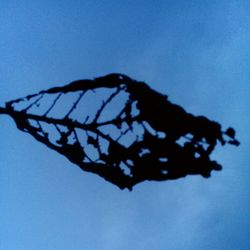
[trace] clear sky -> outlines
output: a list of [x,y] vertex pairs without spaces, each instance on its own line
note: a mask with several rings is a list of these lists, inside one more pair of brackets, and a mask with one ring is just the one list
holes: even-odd
[[82,171],[62,156],[36,141],[29,135],[18,130],[10,117],[0,116],[0,250],[70,250],[123,250],[180,249],[189,250],[250,249],[250,193],[249,188],[250,168],[250,137],[248,131],[250,127],[250,6],[249,0],[191,1],[130,0],[122,1],[106,0],[62,1],[1,0],[0,13],[0,102],[1,107],[7,101],[75,80],[95,77],[114,72],[127,74],[135,79],[145,81],[153,88],[169,96],[170,100],[181,105],[190,113],[204,115],[223,124],[225,128],[229,126],[235,127],[241,144],[238,148],[231,146],[218,148],[212,156],[225,167],[222,172],[214,172],[209,180],[196,175],[175,181],[163,182],[144,182],[135,187],[133,192],[123,191],[97,176]]

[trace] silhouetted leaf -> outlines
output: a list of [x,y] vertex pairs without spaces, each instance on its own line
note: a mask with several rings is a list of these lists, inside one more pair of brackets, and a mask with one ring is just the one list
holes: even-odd
[[[198,174],[208,178],[212,170],[219,170],[223,168],[215,161],[211,161],[209,157],[218,141],[223,145],[227,143],[239,145],[238,141],[234,138],[236,132],[230,127],[225,133],[221,129],[221,125],[202,116],[195,116],[186,112],[183,108],[170,102],[167,96],[153,90],[143,82],[137,82],[122,74],[111,74],[92,80],[79,80],[62,87],[56,87],[6,103],[6,108],[1,108],[0,113],[9,114],[15,121],[19,129],[30,134],[36,139],[52,149],[67,157],[72,162],[76,164],[83,170],[97,174],[122,189],[127,188],[131,190],[134,185],[145,180],[155,180],[160,181],[180,178],[190,174],[194,175]],[[226,141],[227,135],[231,140]]]

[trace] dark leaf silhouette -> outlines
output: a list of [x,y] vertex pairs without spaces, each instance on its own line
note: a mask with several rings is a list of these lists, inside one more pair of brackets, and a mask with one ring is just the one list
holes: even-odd
[[15,121],[19,129],[30,134],[37,140],[66,157],[85,171],[97,174],[122,189],[127,188],[131,190],[134,185],[146,180],[154,180],[159,181],[176,179],[190,175],[200,175],[206,178],[210,176],[212,170],[222,170],[221,166],[215,161],[210,160],[210,155],[218,142],[223,145],[227,143],[238,146],[239,142],[235,138],[235,132],[232,127],[223,132],[219,123],[210,120],[203,116],[195,116],[186,112],[183,108],[170,102],[167,96],[156,92],[144,83],[133,80],[127,76],[120,74],[111,74],[92,80],[79,80],[62,87],[57,87],[42,91],[36,94],[8,102],[5,108],[0,108],[0,112],[10,115]]

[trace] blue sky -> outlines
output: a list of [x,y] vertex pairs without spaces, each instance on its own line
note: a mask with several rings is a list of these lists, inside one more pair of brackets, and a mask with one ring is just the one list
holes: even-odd
[[135,187],[133,192],[122,191],[97,176],[81,171],[78,167],[71,164],[67,159],[34,140],[31,136],[18,130],[12,120],[6,116],[0,116],[1,141],[0,146],[0,249],[20,250],[47,249],[84,249],[119,250],[136,249],[140,250],[163,249],[207,250],[228,249],[250,249],[249,233],[250,229],[249,209],[250,205],[249,179],[250,175],[249,165],[250,139],[248,132],[250,125],[250,70],[250,2],[242,0],[212,1],[112,1],[65,1],[22,1],[2,0],[0,10],[0,103],[1,107],[7,101],[58,85],[63,85],[73,80],[91,78],[113,72],[120,72],[147,83],[156,90],[168,95],[170,100],[181,105],[190,113],[204,115],[223,124],[225,128],[229,126],[235,127],[241,144],[240,148],[230,147],[219,147],[212,156],[224,166],[223,172],[214,172],[211,179],[206,180],[198,175],[175,181],[163,182],[145,182]]

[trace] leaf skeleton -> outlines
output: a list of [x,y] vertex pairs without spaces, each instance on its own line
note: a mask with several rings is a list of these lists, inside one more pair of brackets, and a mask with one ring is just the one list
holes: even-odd
[[134,80],[123,74],[113,73],[108,75],[94,79],[74,81],[64,86],[51,88],[28,96],[7,102],[4,108],[0,108],[0,114],[7,114],[13,118],[18,129],[31,135],[38,141],[68,158],[73,163],[79,166],[82,170],[96,174],[120,188],[132,190],[133,186],[144,181],[157,181],[174,180],[190,175],[199,175],[208,178],[213,170],[218,171],[222,169],[221,165],[210,158],[218,141],[221,145],[230,144],[238,146],[239,142],[235,137],[235,130],[230,127],[223,132],[220,124],[203,116],[195,116],[187,112],[180,106],[169,101],[168,96],[154,90],[144,82]]

